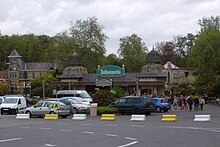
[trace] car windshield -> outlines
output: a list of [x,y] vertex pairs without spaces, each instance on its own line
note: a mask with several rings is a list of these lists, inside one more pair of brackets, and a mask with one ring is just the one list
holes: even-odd
[[80,104],[81,102],[75,99],[67,99],[70,101],[75,104]]
[[86,92],[82,92],[81,94],[80,92],[80,97],[85,98],[91,98],[91,96]]
[[6,98],[3,102],[3,103],[16,104],[18,99],[16,98]]

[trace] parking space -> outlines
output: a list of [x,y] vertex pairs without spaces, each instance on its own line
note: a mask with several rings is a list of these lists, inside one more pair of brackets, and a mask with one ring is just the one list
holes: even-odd
[[[19,145],[25,147],[34,146],[32,147],[47,146],[78,146],[85,147],[89,146],[93,147],[98,146],[113,147],[117,146],[121,147],[130,146],[138,146],[136,147],[151,146],[155,147],[164,146],[201,146],[199,147],[211,146],[215,147],[219,146],[220,128],[220,107],[206,105],[205,110],[196,112],[182,111],[179,110],[166,113],[166,114],[173,114],[177,115],[177,122],[161,122],[161,117],[164,113],[154,113],[146,118],[146,121],[140,122],[134,122],[130,121],[131,115],[121,115],[117,116],[115,121],[101,121],[99,116],[97,117],[93,117],[87,116],[87,119],[83,121],[74,121],[71,116],[65,119],[53,120],[45,120],[42,118],[33,118],[26,120],[21,120],[15,119],[15,115],[4,115],[0,116],[0,146],[6,146],[10,147]],[[194,122],[193,119],[196,114],[207,114],[211,115],[211,122]]]

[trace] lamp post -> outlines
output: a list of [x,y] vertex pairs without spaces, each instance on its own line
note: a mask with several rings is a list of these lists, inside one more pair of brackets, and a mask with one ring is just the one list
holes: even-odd
[[43,89],[43,99],[45,99],[45,83],[44,79],[42,83]]

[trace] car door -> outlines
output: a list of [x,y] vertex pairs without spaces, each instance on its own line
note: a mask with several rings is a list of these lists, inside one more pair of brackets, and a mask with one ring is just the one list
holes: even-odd
[[43,115],[48,114],[53,106],[54,105],[50,102],[46,102],[48,101],[44,102],[42,109],[41,107],[42,112],[41,110],[41,115]]
[[44,102],[40,102],[38,103],[32,107],[31,112],[32,110],[32,115],[41,115],[42,111],[41,113]]

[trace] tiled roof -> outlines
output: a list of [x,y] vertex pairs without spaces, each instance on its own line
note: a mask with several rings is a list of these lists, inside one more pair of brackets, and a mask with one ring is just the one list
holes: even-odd
[[49,70],[51,67],[51,63],[49,62],[32,62],[30,63],[26,63],[26,70]]

